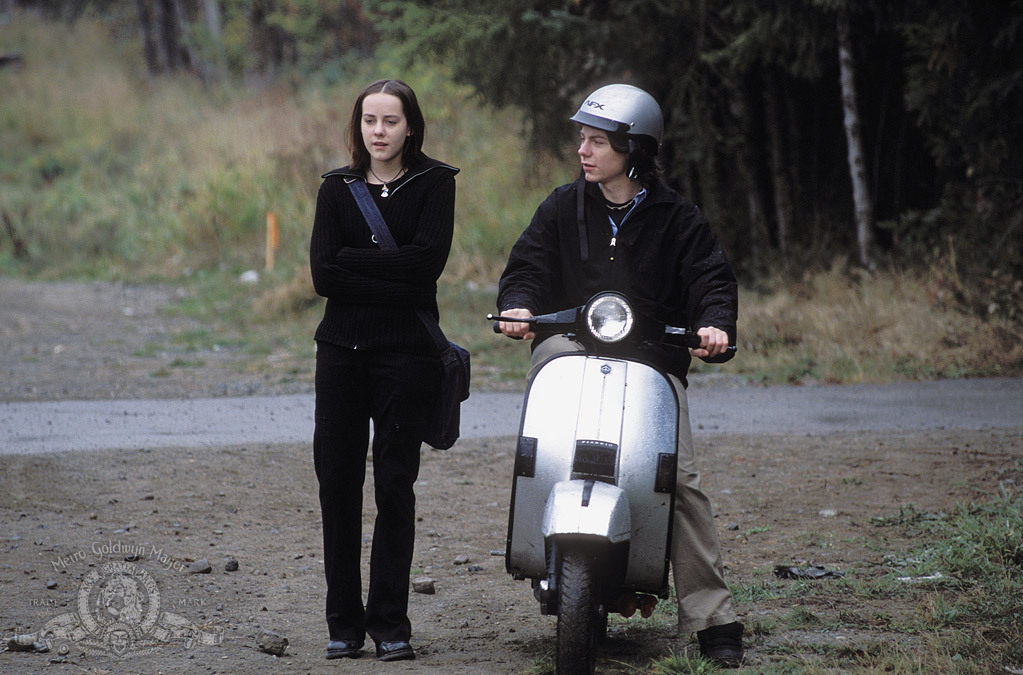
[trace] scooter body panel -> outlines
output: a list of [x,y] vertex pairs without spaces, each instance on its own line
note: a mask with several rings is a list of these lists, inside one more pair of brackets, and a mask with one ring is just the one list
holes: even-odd
[[544,538],[566,535],[588,535],[605,538],[613,545],[630,540],[632,530],[628,497],[622,489],[606,483],[578,480],[556,482],[551,491],[544,513],[541,529]]
[[[674,463],[677,435],[677,400],[669,381],[659,370],[639,362],[580,354],[563,354],[548,360],[536,372],[529,385],[523,407],[519,449],[531,447],[532,456],[522,471],[517,456],[508,535],[507,568],[514,575],[535,579],[544,577],[547,569],[544,521],[556,484],[580,478],[578,451],[589,453],[599,473],[606,462],[613,462],[613,468],[600,480],[617,486],[627,497],[630,523],[628,564],[624,576],[626,589],[649,592],[665,591],[674,480]],[[654,489],[659,467],[667,457],[671,460],[671,487],[667,491]]]

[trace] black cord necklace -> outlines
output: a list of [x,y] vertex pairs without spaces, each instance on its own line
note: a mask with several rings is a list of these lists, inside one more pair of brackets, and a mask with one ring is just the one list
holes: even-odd
[[616,211],[620,211],[625,210],[629,208],[634,205],[635,201],[635,197],[626,202],[621,204],[618,204],[610,201],[605,198],[605,204],[608,209]]

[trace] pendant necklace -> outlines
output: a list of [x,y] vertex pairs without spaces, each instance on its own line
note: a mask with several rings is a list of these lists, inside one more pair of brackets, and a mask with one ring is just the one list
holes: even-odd
[[381,193],[381,198],[387,198],[389,195],[388,183],[397,180],[405,172],[405,168],[401,167],[397,173],[389,180],[385,181],[378,176],[373,170],[370,165],[369,171],[376,180],[380,181],[383,185]]

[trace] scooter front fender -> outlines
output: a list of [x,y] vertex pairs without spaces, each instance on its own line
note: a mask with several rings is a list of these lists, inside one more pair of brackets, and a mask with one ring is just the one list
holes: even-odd
[[589,480],[568,480],[555,483],[548,498],[543,518],[541,530],[544,538],[560,535],[588,535],[607,539],[612,545],[630,540],[632,528],[628,496],[621,488],[611,484]]

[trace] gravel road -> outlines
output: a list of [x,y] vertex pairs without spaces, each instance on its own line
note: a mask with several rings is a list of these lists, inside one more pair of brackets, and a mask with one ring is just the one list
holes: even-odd
[[[851,431],[970,429],[1002,428],[1023,425],[1023,379],[983,379],[858,386],[769,387],[693,386],[689,392],[692,425],[696,434],[806,433],[815,435]],[[213,447],[255,442],[292,443],[311,441],[313,426],[313,398],[309,394],[200,399],[30,402],[0,404],[0,454],[40,453],[108,449],[149,449],[165,447]],[[521,407],[521,392],[476,392],[463,406],[462,434],[465,439],[513,436],[517,433]]]

